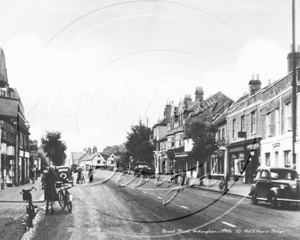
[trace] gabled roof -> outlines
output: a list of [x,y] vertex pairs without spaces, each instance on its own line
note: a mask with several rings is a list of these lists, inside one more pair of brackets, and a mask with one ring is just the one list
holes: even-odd
[[78,160],[85,154],[83,152],[71,152],[71,158],[74,162],[74,160]]

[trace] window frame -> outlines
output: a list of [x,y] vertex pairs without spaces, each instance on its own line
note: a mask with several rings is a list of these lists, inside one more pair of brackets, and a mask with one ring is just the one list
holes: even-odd
[[252,111],[250,116],[251,120],[250,118],[251,125],[250,128],[251,134],[257,133],[256,132],[256,111]]

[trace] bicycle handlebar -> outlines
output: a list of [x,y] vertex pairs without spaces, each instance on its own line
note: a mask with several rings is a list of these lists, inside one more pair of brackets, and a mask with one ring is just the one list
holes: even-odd
[[26,189],[22,189],[20,193],[21,194],[23,194],[25,192],[30,192],[34,189],[37,190],[37,189],[34,185],[31,189],[27,189],[26,191]]

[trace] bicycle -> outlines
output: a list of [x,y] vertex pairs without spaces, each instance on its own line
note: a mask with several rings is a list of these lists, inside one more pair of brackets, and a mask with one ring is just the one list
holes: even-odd
[[221,178],[221,181],[219,185],[219,191],[222,193],[224,193],[228,191],[227,186],[228,183],[225,182],[224,178]]
[[34,189],[36,190],[38,189],[33,186],[32,188],[27,190],[23,189],[22,190],[20,193],[23,197],[23,201],[26,201],[26,212],[27,216],[26,221],[28,229],[29,228],[33,227],[33,220],[35,217],[38,211],[37,206],[33,205],[32,198],[32,196],[30,192]]
[[56,182],[56,187],[60,189],[58,192],[58,200],[59,204],[63,210],[64,209],[65,209],[66,206],[68,210],[71,214],[72,210],[72,195],[69,193],[68,188],[69,190],[72,186],[70,184],[61,182]]

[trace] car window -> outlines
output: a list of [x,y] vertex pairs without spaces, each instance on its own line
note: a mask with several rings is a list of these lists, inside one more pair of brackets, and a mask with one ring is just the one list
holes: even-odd
[[261,175],[261,171],[259,171],[261,170],[257,171],[255,178],[258,179],[259,179]]
[[297,172],[289,170],[281,169],[273,169],[271,173],[271,178],[274,180],[278,179],[289,180],[293,180],[297,179]]
[[275,180],[278,179],[278,173],[274,172],[271,172],[271,179]]
[[269,179],[269,172],[267,170],[263,170],[261,175],[261,179]]

